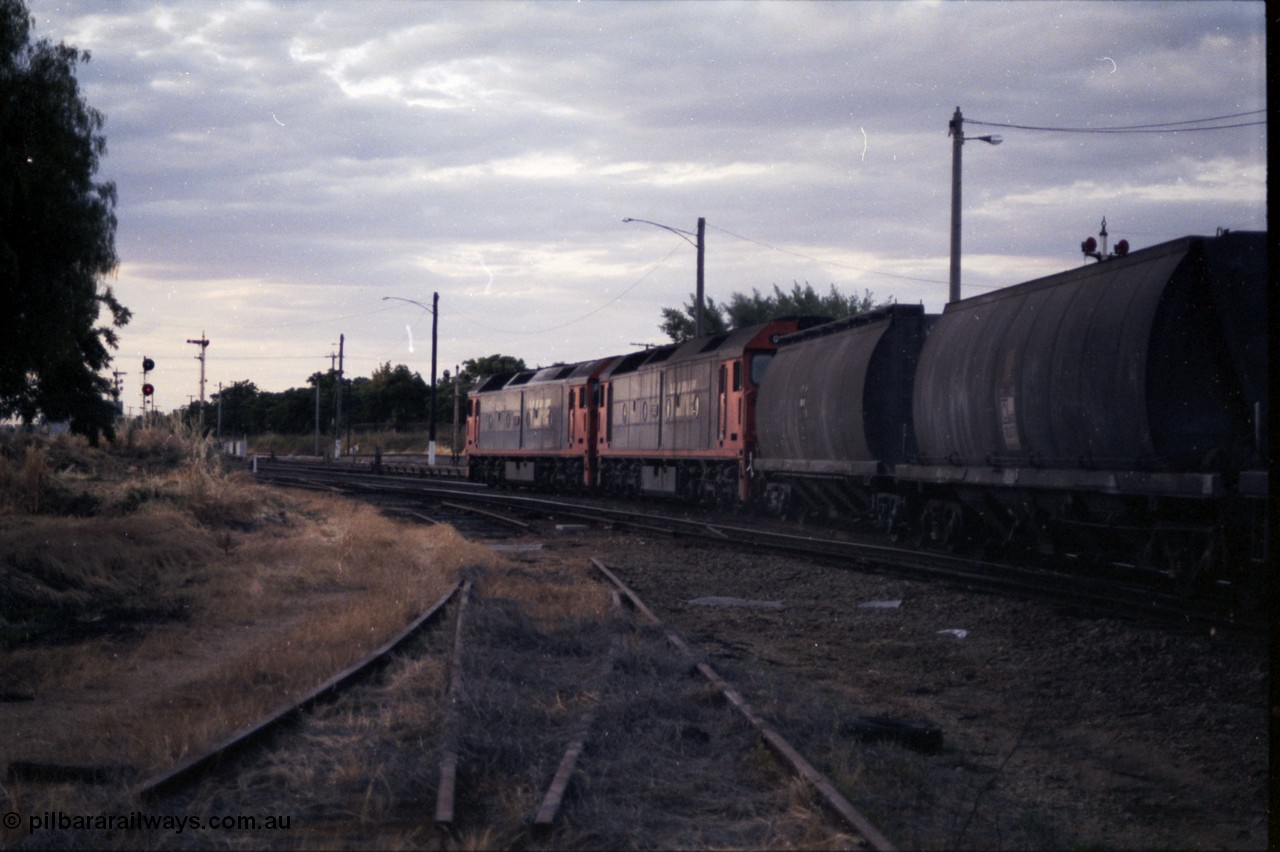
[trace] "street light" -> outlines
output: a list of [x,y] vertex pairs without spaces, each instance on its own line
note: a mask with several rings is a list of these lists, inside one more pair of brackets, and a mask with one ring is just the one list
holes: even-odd
[[[963,117],[958,106],[949,124],[949,134],[953,139],[952,183],[951,204],[951,242],[949,303],[960,300],[961,205],[961,150],[966,138],[963,131]],[[987,135],[969,138],[997,145],[1003,141],[1001,135]]]
[[[701,337],[703,333],[704,317],[704,267],[705,245],[705,218],[699,216],[696,234],[690,232],[647,220],[631,218],[623,218],[623,223],[638,222],[652,225],[669,231],[676,234],[696,248],[697,252],[696,285],[695,337]],[[688,238],[696,236],[696,243]]]
[[438,292],[434,292],[431,307],[416,301],[402,297],[388,296],[381,297],[383,301],[390,300],[404,301],[417,306],[429,312],[433,316],[432,327],[432,341],[429,429],[428,465],[434,467],[436,450],[436,418],[435,413],[436,385],[437,343],[438,313]]

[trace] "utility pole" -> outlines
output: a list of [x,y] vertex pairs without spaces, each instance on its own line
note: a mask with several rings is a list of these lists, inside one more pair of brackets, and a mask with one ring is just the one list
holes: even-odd
[[[949,134],[953,140],[951,203],[951,215],[949,296],[948,303],[961,300],[961,196],[962,148],[966,139],[963,129],[963,117],[958,105],[949,124]],[[1002,142],[1002,136],[993,134],[970,138],[996,145]]]
[[216,440],[219,444],[219,448],[221,451],[221,436],[222,414],[222,384],[220,381],[218,391],[217,419],[216,428]]
[[196,356],[200,363],[200,394],[199,396],[201,405],[200,414],[200,423],[203,427],[204,415],[205,391],[205,385],[206,379],[205,374],[206,350],[210,342],[205,336],[204,332],[202,329],[201,338],[196,340],[188,339],[187,343],[200,346],[200,354]]
[[432,307],[432,343],[430,404],[428,462],[429,466],[435,466],[436,444],[436,380],[437,358],[437,336],[439,315],[438,310],[439,292],[433,292]]
[[116,370],[112,373],[114,380],[114,392],[115,404],[117,411],[117,416],[123,415],[123,401],[121,400],[122,386],[121,378],[129,373]]
[[704,330],[704,268],[705,246],[705,217],[699,217],[697,221],[697,235],[696,302],[695,337],[702,337]]
[[335,402],[334,441],[335,461],[341,457],[341,420],[342,398],[343,354],[345,336],[340,334],[339,347],[337,359],[338,366],[336,379]]

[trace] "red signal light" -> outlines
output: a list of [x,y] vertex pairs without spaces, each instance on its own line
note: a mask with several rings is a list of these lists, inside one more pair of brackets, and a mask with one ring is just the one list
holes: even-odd
[[142,385],[142,392],[145,397],[149,397],[153,395],[154,391],[154,386],[149,383]]

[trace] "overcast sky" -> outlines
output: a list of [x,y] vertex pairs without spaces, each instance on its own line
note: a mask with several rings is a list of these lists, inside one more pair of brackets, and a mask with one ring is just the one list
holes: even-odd
[[89,103],[104,113],[108,150],[99,177],[118,184],[118,272],[109,283],[133,314],[116,355],[127,406],[138,409],[142,356],[153,357],[159,409],[182,406],[199,393],[198,346],[185,342],[207,334],[207,391],[245,379],[270,392],[305,386],[308,375],[328,368],[344,333],[347,375],[368,375],[384,361],[430,376],[430,315],[410,303],[440,295],[439,371],[492,352],[520,356],[533,365],[598,357],[661,341],[660,308],[680,304],[694,289],[696,251],[675,233],[622,218],[646,219],[691,232],[706,217],[706,290],[713,299],[796,281],[941,309],[947,297],[951,160],[948,120],[959,105],[968,137],[999,132],[1003,145],[964,145],[964,288],[971,295],[1082,264],[1079,245],[1106,217],[1109,234],[1138,248],[1189,234],[1266,227],[1266,126],[1162,133],[1075,133],[985,126],[975,122],[1078,129],[1158,125],[1235,115],[1208,125],[1260,123],[1266,105],[1263,3],[609,2],[88,2],[29,0],[37,37],[66,42],[93,54],[78,76]]

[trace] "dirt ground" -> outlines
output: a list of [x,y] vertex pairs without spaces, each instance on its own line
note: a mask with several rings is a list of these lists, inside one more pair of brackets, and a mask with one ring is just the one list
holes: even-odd
[[[1037,604],[766,556],[686,547],[640,535],[610,540],[604,558],[658,614],[696,643],[799,748],[844,786],[853,801],[900,848],[1131,848],[1268,849],[1268,648],[1220,636],[1186,635],[1065,612]],[[919,754],[895,745],[871,744],[846,752],[851,724],[859,716],[888,717],[942,730],[944,746],[937,754]],[[564,546],[589,551],[599,547],[585,539]],[[695,600],[735,597],[754,605]]]

